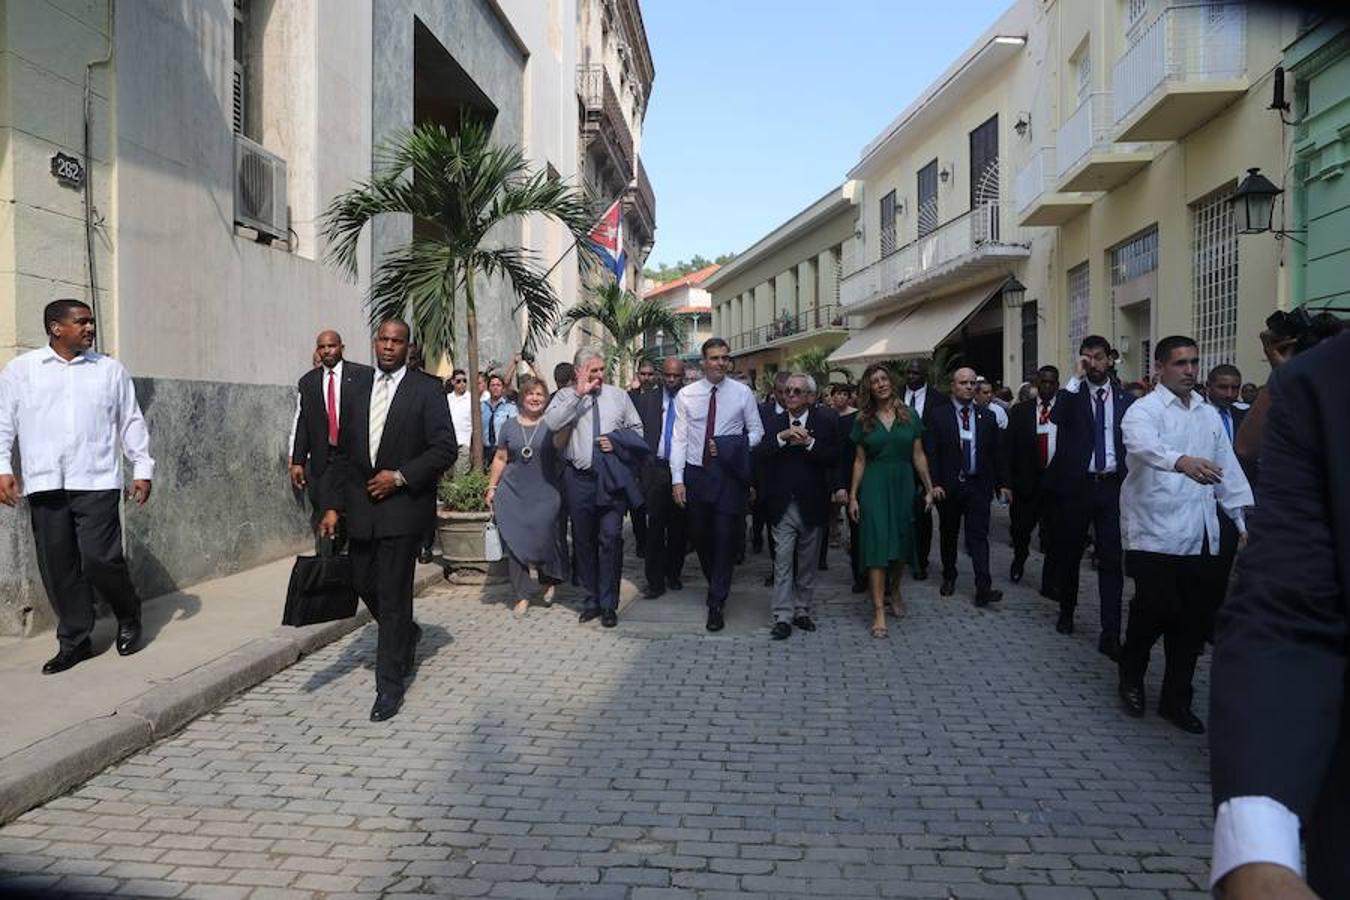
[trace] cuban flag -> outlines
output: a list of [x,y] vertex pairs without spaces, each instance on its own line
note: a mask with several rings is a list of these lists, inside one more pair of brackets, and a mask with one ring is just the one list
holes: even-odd
[[614,273],[617,285],[621,288],[626,262],[626,258],[623,249],[622,201],[615,201],[602,216],[591,231],[589,237],[592,247],[608,269]]

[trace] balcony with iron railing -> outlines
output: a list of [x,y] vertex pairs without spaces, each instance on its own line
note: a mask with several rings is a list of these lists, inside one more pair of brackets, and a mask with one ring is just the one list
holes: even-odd
[[582,138],[588,144],[602,140],[615,159],[615,167],[623,173],[631,173],[634,168],[634,138],[612,80],[606,68],[599,64],[587,65],[578,65],[576,89],[582,112],[581,121]]
[[1056,134],[1056,156],[1059,191],[1108,191],[1124,183],[1149,164],[1152,158],[1151,149],[1145,146],[1114,143],[1111,113],[1111,94],[1107,92],[1093,92],[1083,99],[1075,110],[1060,126]]
[[937,290],[955,290],[1009,273],[1011,264],[1030,256],[1030,234],[1017,225],[1010,203],[983,203],[952,219],[886,257],[846,274],[841,283],[840,295],[842,304],[848,314],[872,311],[913,300]]
[[771,347],[791,345],[812,340],[828,333],[842,333],[850,330],[846,312],[840,304],[828,304],[806,309],[794,314],[782,315],[770,322],[733,335],[727,340],[732,353],[744,353]]
[[656,226],[656,208],[654,191],[640,155],[636,161],[636,175],[635,180],[636,188],[632,195],[632,208],[640,221],[639,226],[645,233],[648,239],[645,243],[649,243],[653,240]]
[[1118,141],[1169,141],[1179,140],[1242,96],[1249,87],[1247,75],[1247,9],[1242,2],[1180,4],[1169,6],[1141,32],[1113,67],[1114,115]]
[[1014,200],[1018,224],[1022,226],[1057,226],[1065,224],[1091,206],[1092,198],[1080,193],[1066,193],[1057,191],[1059,179],[1056,163],[1056,148],[1047,146],[1039,149],[1016,174],[1014,184]]

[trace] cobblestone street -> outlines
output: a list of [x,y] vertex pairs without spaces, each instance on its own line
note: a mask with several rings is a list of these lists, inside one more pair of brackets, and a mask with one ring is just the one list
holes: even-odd
[[[770,643],[763,555],[740,568],[731,601],[742,609],[720,636],[703,632],[692,556],[685,596],[631,603],[613,632],[578,622],[562,605],[512,620],[502,588],[441,587],[417,602],[426,633],[404,711],[389,723],[372,724],[374,626],[330,646],[66,795],[0,829],[0,897],[33,893],[272,900],[282,898],[399,895],[614,898],[716,897],[1199,898],[1207,878],[1210,816],[1205,740],[1183,734],[1153,715],[1133,721],[1117,710],[1114,668],[1096,652],[1095,583],[1086,567],[1078,634],[1055,635],[1053,606],[1036,594],[1040,558],[1034,555],[1023,586],[1007,584],[1006,528],[997,529],[993,571],[1006,599],[991,610],[973,609],[967,560],[954,598],[938,598],[936,580],[908,585],[909,612],[883,641],[868,636],[865,602],[848,591],[843,551],[833,551],[816,633]],[[1207,708],[1208,661],[1197,677],[1196,710]],[[1160,674],[1160,651],[1148,682],[1152,702]],[[647,612],[665,605],[662,622],[647,624]]]

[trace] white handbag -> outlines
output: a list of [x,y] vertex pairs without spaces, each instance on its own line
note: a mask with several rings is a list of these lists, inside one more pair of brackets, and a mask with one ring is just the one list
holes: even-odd
[[494,520],[490,520],[485,526],[484,537],[484,559],[489,562],[496,562],[502,560],[504,555],[499,532]]

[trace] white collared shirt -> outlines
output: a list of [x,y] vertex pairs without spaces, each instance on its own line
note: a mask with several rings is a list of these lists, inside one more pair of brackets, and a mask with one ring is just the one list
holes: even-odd
[[[320,399],[324,410],[325,421],[327,421],[327,393],[330,376],[333,381],[335,412],[340,429],[341,421],[341,404],[342,384],[344,361],[340,360],[332,369],[323,368],[319,384]],[[299,390],[296,396],[296,407],[289,439],[287,446],[289,454],[294,449],[296,437],[300,424],[302,400]],[[290,460],[295,465],[295,459]]]
[[[810,412],[809,406],[796,416],[787,411],[789,427],[798,427],[806,430]],[[809,451],[814,445],[816,439],[812,434],[803,446]],[[780,436],[776,436],[777,443],[780,448],[786,446],[786,441]]]
[[[1071,393],[1077,394],[1081,386],[1085,384],[1088,391],[1089,409],[1096,427],[1105,431],[1105,467],[1100,469],[1096,466],[1095,455],[1089,455],[1088,471],[1092,473],[1112,473],[1117,470],[1116,445],[1114,434],[1114,394],[1113,387],[1109,380],[1101,385],[1095,385],[1073,376],[1066,385],[1064,389]],[[1099,421],[1096,412],[1096,395],[1099,390],[1104,390],[1104,417]]]
[[1001,430],[1006,430],[1008,426],[1009,422],[1007,411],[998,403],[992,402],[983,408],[987,408],[995,417],[997,427]]
[[[1196,393],[1191,394],[1189,408],[1170,390],[1161,385],[1128,407],[1121,423],[1129,470],[1120,492],[1122,542],[1125,549],[1173,555],[1198,556],[1207,543],[1210,554],[1218,555],[1220,536],[1216,502],[1245,534],[1244,508],[1254,505],[1253,494],[1215,410]],[[1214,462],[1223,472],[1222,480],[1216,485],[1201,485],[1174,468],[1181,456],[1200,457]]]
[[[596,435],[606,435],[616,431],[627,430],[643,435],[642,421],[629,394],[617,386],[602,383],[599,393],[579,398],[574,387],[557,391],[545,411],[542,420],[545,427],[556,434],[571,426],[571,433],[562,452],[563,457],[577,469],[584,471],[592,468]],[[594,420],[598,412],[600,424],[597,431]]]
[[462,448],[468,449],[472,430],[472,406],[473,400],[471,395],[466,389],[462,394],[453,392],[447,395],[447,401],[457,441]]
[[[705,378],[684,387],[676,396],[676,416],[670,463],[673,484],[683,484],[685,464],[701,466],[703,455],[709,401],[712,384]],[[764,431],[755,397],[749,387],[725,376],[717,385],[717,415],[713,437],[747,434],[751,448],[757,446],[763,437]]]
[[118,450],[132,463],[134,480],[152,480],[155,463],[149,453],[149,437],[130,375],[120,362],[90,349],[66,362],[49,346],[19,355],[0,372],[0,474],[13,475],[11,452],[17,437],[22,464],[22,487],[25,495],[52,490],[120,490],[123,485]]
[[[1048,404],[1043,405],[1039,398],[1033,401],[1035,405],[1036,431],[1039,443],[1041,434],[1045,436],[1047,445],[1046,460],[1047,466],[1054,458],[1056,450],[1057,426],[1050,418],[1055,404],[1055,398],[1053,396]],[[1042,416],[1042,408],[1045,408],[1046,416]]]
[[905,396],[905,403],[914,409],[919,415],[921,419],[924,412],[929,385],[925,384],[917,389],[907,389]]
[[[959,442],[969,442],[969,457],[967,465],[968,473],[972,475],[977,474],[977,428],[979,407],[972,401],[966,404],[952,396],[951,401],[956,411],[956,421]],[[968,428],[962,426],[961,411],[968,407],[970,411]],[[959,443],[957,449],[961,449]]]

